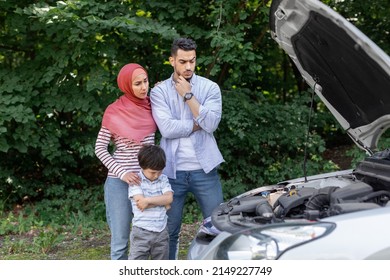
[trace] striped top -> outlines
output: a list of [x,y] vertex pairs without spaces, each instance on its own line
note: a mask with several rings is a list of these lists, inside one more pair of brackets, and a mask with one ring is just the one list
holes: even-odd
[[154,232],[162,232],[165,228],[167,224],[167,219],[166,210],[165,206],[158,206],[147,208],[142,211],[136,206],[136,202],[132,198],[136,195],[142,195],[146,197],[160,196],[167,192],[173,192],[167,176],[162,173],[159,178],[153,181],[151,181],[145,177],[142,171],[140,171],[139,175],[141,179],[141,186],[133,185],[129,185],[128,191],[129,199],[131,199],[132,207],[134,216],[132,221],[132,225],[147,230]]
[[[154,144],[155,132],[147,136],[139,143],[132,142],[127,139],[116,136],[118,135],[113,135],[107,128],[101,127],[100,131],[99,131],[95,146],[95,154],[99,159],[108,169],[108,177],[116,177],[122,179],[123,175],[128,172],[138,172],[140,169],[138,161],[138,153],[140,148],[145,144]],[[109,153],[109,146],[111,140],[114,145],[114,149],[113,153]]]

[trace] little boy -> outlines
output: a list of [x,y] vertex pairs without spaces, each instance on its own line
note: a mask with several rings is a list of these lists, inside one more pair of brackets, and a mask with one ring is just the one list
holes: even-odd
[[133,212],[132,228],[130,236],[130,250],[129,259],[140,260],[146,260],[150,258],[154,260],[164,260],[169,258],[169,236],[167,228],[167,217],[166,212],[173,200],[173,192],[169,183],[167,176],[161,173],[166,163],[166,157],[164,152],[158,145],[145,145],[139,150],[138,159],[141,170],[139,173],[141,180],[141,185],[129,185],[129,198],[132,202]]

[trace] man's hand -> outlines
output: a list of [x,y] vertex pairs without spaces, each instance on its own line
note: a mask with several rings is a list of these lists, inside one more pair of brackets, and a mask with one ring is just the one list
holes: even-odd
[[177,80],[175,82],[175,87],[178,93],[181,97],[184,97],[185,93],[190,92],[191,92],[191,85],[183,76],[179,76]]

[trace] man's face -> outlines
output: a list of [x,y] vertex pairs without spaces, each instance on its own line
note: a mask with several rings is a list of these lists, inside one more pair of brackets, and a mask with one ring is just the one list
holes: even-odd
[[169,58],[170,62],[174,69],[174,78],[176,78],[180,76],[183,76],[186,80],[190,80],[195,70],[196,62],[196,50],[186,51],[179,49],[177,52],[176,56],[172,56]]

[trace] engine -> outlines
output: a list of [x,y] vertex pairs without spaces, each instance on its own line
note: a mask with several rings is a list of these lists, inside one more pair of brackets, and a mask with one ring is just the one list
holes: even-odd
[[338,175],[320,176],[315,176],[309,180],[296,179],[275,185],[261,187],[255,190],[232,199],[222,204],[213,211],[209,225],[215,227],[217,231],[226,231],[232,233],[251,227],[259,227],[270,224],[301,220],[317,220],[332,216],[386,206],[390,198],[390,149],[367,158],[359,163],[355,169]]
[[312,220],[316,220],[331,216],[343,214],[385,206],[390,199],[390,192],[386,190],[376,190],[370,185],[362,181],[357,181],[343,187],[335,186],[327,186],[322,188],[308,187],[281,189],[267,190],[248,197],[235,198],[221,205],[215,209],[211,217],[213,225],[220,231],[224,230],[232,233],[248,227],[260,226],[272,223],[277,223],[300,219]]

